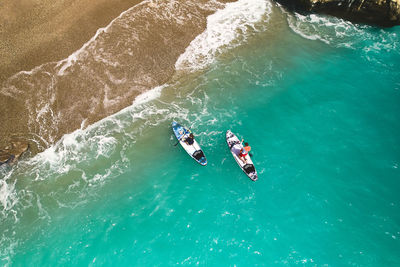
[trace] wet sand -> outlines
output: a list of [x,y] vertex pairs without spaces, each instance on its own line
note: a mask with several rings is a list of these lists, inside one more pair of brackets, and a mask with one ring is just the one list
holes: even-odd
[[46,0],[5,0],[0,3],[0,84],[9,77],[18,72],[23,70],[28,71],[37,66],[50,61],[58,61],[66,57],[78,49],[94,35],[96,30],[107,25],[122,12],[135,5],[143,1],[141,0],[66,0],[62,1]]
[[[175,72],[175,62],[192,40],[206,28],[207,17],[230,0],[211,1],[207,0],[183,0],[169,1],[155,0],[146,4],[136,5],[142,1],[135,0],[125,1],[115,0],[110,3],[105,0],[97,1],[95,5],[87,0],[66,0],[61,4],[49,1],[23,0],[13,4],[8,2],[0,7],[1,24],[5,25],[1,33],[2,41],[0,50],[5,63],[0,70],[3,79],[0,83],[0,148],[8,155],[17,142],[25,146],[28,142],[32,153],[42,151],[58,141],[65,134],[87,126],[131,105],[136,96],[143,92],[167,82]],[[99,28],[106,26],[115,18],[115,23],[84,47],[81,46],[91,39]],[[34,72],[26,72],[10,77],[20,70],[29,70],[40,65]],[[79,55],[73,55],[74,59],[55,62],[64,59],[79,49]],[[128,10],[122,17],[118,17],[124,10]]]

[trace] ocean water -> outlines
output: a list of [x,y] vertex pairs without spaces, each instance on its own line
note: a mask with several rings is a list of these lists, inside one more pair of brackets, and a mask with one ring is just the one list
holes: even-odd
[[[23,160],[13,167],[3,167],[0,188],[1,217],[0,258],[2,265],[19,266],[52,266],[56,265],[93,266],[166,266],[173,265],[248,266],[300,265],[311,266],[398,266],[400,262],[400,96],[400,28],[380,29],[325,16],[289,14],[272,2],[240,0],[209,17],[207,30],[195,39],[176,63],[177,74],[168,83],[138,97],[133,105],[82,130],[66,135],[55,145],[32,158]],[[259,180],[255,183],[245,176],[231,156],[224,138],[227,128],[250,143]],[[206,167],[200,166],[177,144],[169,124],[174,120],[191,127],[209,162]],[[250,8],[257,4],[259,14]]]

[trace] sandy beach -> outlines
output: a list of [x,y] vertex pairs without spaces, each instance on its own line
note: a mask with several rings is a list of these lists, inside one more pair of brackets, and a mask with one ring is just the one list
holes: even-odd
[[28,71],[37,66],[47,62],[60,60],[66,57],[78,49],[94,35],[97,29],[105,26],[122,12],[135,5],[141,2],[141,0],[98,0],[94,1],[86,0],[68,0],[62,1],[40,0],[7,0],[0,2],[0,58],[2,63],[0,65],[0,83],[17,72],[25,70]]
[[[206,29],[208,16],[224,6],[226,0],[216,1],[156,1],[140,4],[139,0],[116,0],[109,2],[102,0],[95,3],[87,1],[66,0],[62,3],[48,1],[40,2],[26,1],[13,3],[9,1],[1,6],[0,13],[2,27],[0,52],[3,63],[0,67],[0,122],[0,150],[4,149],[4,153],[16,155],[17,143],[25,147],[29,143],[30,151],[36,152],[44,150],[59,140],[63,135],[88,126],[130,105],[139,94],[167,82],[175,72],[175,62],[194,38]],[[107,26],[107,30],[96,35],[96,30]]]

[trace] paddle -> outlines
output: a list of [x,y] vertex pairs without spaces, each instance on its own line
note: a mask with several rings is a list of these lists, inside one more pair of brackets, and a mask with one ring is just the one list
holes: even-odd
[[176,146],[181,142],[179,141],[183,138],[180,138],[176,144],[173,145]]

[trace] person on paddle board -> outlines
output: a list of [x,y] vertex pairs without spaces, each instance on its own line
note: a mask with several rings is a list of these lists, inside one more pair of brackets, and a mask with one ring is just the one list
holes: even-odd
[[[248,163],[247,162],[246,158],[245,158],[251,150],[251,148],[247,142],[245,142],[244,147],[242,147],[239,151],[239,155],[238,153],[239,159],[241,159],[244,164]],[[243,140],[243,138],[241,141],[242,144]]]
[[188,137],[185,138],[184,142],[188,145],[193,145],[194,141],[194,136],[191,132]]

